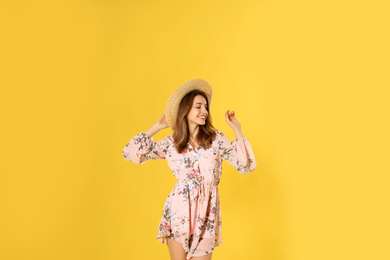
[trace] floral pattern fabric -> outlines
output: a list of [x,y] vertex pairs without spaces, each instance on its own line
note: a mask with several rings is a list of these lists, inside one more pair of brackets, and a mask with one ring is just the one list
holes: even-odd
[[210,148],[206,149],[199,146],[195,148],[188,142],[188,149],[182,154],[177,153],[172,134],[156,143],[153,137],[149,137],[144,133],[139,133],[128,142],[122,151],[125,160],[141,165],[152,159],[166,159],[173,174],[178,180],[169,195],[165,203],[158,229],[157,239],[162,243],[167,242],[168,237],[177,242],[182,243],[188,259],[192,257],[205,255],[210,253],[218,246],[222,245],[222,226],[221,209],[218,188],[222,171],[222,161],[225,160],[235,167],[239,173],[246,174],[253,171],[257,165],[251,145],[248,139],[244,137],[230,141],[223,133],[217,130],[217,135]]

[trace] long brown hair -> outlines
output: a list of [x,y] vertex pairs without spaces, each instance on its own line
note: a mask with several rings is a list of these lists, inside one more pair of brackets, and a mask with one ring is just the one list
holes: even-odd
[[206,109],[208,111],[208,115],[206,118],[205,125],[198,125],[199,129],[198,133],[196,137],[196,142],[202,147],[206,149],[211,147],[212,142],[216,135],[216,130],[212,124],[212,120],[210,112],[210,104],[208,99],[206,95],[203,91],[197,90],[193,90],[185,95],[182,99],[179,106],[176,121],[176,126],[174,130],[173,136],[174,142],[177,152],[181,154],[181,153],[187,149],[187,143],[189,142],[190,134],[189,128],[188,121],[187,117],[192,107],[194,98],[198,95],[202,95],[206,100],[207,104]]

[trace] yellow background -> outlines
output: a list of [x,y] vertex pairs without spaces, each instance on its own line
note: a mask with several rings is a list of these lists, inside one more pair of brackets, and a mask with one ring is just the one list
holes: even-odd
[[[164,202],[176,181],[165,160],[150,161],[141,166],[123,160],[122,149],[133,136],[150,128],[162,114],[170,94],[183,83],[194,78],[206,79],[214,88],[211,110],[214,125],[232,140],[236,137],[223,116],[226,110],[234,110],[246,137],[250,140],[258,162],[257,170],[242,176],[225,160],[220,185],[224,245],[215,249],[212,259],[314,260],[343,259],[390,259],[389,193],[389,85],[389,1],[281,1],[277,0],[249,1],[9,1],[0,3],[1,49],[1,72],[0,255],[1,260],[92,259],[169,259],[168,247],[155,240]],[[156,141],[173,132],[168,128],[153,136]]]

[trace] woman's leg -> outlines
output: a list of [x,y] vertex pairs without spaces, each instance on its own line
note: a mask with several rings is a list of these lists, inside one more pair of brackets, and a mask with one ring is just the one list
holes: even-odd
[[209,254],[197,257],[191,257],[190,260],[211,260],[212,254],[213,253],[209,253]]
[[178,242],[171,240],[173,239],[168,238],[167,244],[168,243],[169,252],[171,260],[186,260],[187,252],[186,254],[182,244]]

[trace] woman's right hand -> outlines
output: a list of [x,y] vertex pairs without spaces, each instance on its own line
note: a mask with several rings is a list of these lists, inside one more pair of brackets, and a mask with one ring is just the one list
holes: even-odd
[[158,125],[160,129],[164,129],[169,127],[169,126],[166,120],[165,115],[165,111],[162,116],[157,120],[156,125]]

